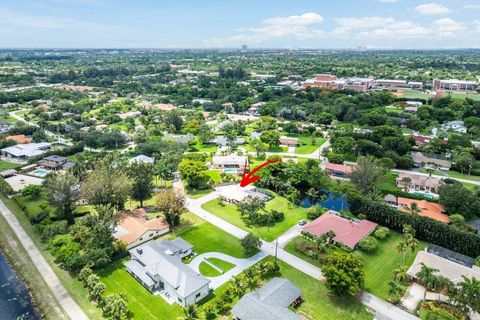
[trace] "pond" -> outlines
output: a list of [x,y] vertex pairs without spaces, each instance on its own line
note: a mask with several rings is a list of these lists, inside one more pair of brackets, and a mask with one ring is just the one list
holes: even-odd
[[348,209],[348,205],[347,198],[345,195],[338,195],[331,193],[326,193],[326,197],[327,195],[326,201],[321,202],[323,201],[318,200],[317,199],[315,203],[312,203],[311,198],[307,196],[307,197],[303,198],[301,202],[301,206],[307,208],[312,207],[314,204],[319,205],[326,208],[330,210],[339,211],[345,210]]
[[17,276],[15,272],[0,251],[0,316],[2,320],[14,320],[18,319],[27,320],[35,320],[40,319],[33,304],[30,296],[25,285]]

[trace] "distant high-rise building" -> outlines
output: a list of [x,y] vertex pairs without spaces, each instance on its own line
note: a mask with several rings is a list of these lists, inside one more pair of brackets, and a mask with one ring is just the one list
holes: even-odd
[[242,51],[247,51],[248,49],[247,45],[242,45]]

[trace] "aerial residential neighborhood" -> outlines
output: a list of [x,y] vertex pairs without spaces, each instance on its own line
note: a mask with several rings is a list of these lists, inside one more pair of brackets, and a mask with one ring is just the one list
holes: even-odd
[[89,0],[35,2],[19,0],[0,5],[0,265],[0,320],[127,320],[375,320],[480,320],[480,6],[474,1],[371,0],[359,1],[182,1],[178,2]]

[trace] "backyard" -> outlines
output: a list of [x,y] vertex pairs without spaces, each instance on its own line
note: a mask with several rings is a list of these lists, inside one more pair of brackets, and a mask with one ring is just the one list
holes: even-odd
[[267,202],[265,209],[268,210],[274,209],[283,212],[285,215],[285,219],[269,227],[265,226],[257,227],[248,227],[241,218],[241,217],[236,205],[221,203],[216,199],[210,201],[202,205],[202,208],[223,219],[249,232],[250,232],[267,241],[272,241],[301,220],[306,218],[307,209],[292,204],[286,199],[280,196],[276,195],[273,199]]
[[16,169],[23,165],[20,165],[22,164],[8,162],[3,160],[0,160],[0,171],[8,170],[9,169]]
[[312,144],[312,136],[300,135],[288,135],[294,137],[295,137],[299,139],[300,145],[295,149],[295,153],[298,154],[310,154],[312,153],[322,145],[327,139],[322,137],[315,137],[313,138],[314,144]]

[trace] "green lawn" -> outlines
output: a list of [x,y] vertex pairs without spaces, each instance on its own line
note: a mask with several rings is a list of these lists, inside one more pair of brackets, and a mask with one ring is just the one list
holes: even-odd
[[307,209],[292,204],[286,199],[277,195],[266,204],[266,210],[274,209],[283,212],[285,215],[285,220],[277,223],[273,226],[269,227],[247,227],[241,218],[236,206],[231,204],[220,204],[217,198],[202,205],[202,208],[231,223],[249,232],[250,232],[267,241],[272,241],[291,227],[303,219],[306,219],[306,215]]
[[[43,190],[39,198],[33,199],[20,196],[15,197],[15,199],[20,206],[20,207],[24,208],[25,212],[29,218],[35,217],[37,215],[42,211],[45,210],[49,211],[51,214],[54,210],[54,208],[49,205],[46,199],[46,192],[44,191]],[[40,208],[45,206],[45,209]]]
[[[393,271],[399,267],[401,259],[401,255],[397,251],[396,246],[403,236],[396,232],[391,231],[389,237],[383,241],[379,240],[379,245],[377,250],[375,253],[371,254],[364,253],[358,250],[354,252],[361,257],[365,265],[365,290],[383,299],[388,299],[388,283],[391,279]],[[404,264],[407,268],[412,264],[417,252],[423,250],[428,244],[424,242],[420,242],[420,244],[414,253],[409,252],[406,257]]]
[[399,175],[392,173],[388,173],[381,177],[375,184],[375,188],[382,191],[392,192],[396,192],[402,190],[396,186],[396,179]]
[[[402,237],[399,233],[391,231],[389,237],[384,240],[378,240],[378,250],[370,255],[359,250],[353,251],[364,261],[365,271],[365,290],[383,299],[388,299],[388,283],[391,279],[393,271],[399,267],[401,259],[401,255],[397,251],[396,246]],[[307,256],[296,250],[295,245],[295,240],[293,240],[286,245],[284,249],[288,252],[304,260],[317,266],[321,267],[320,262]],[[428,245],[424,242],[420,242],[420,244],[414,253],[407,254],[404,264],[407,268],[412,264],[417,252],[424,249]],[[338,248],[336,251],[343,253],[343,249]]]
[[469,175],[463,174],[459,172],[455,171],[448,171],[447,173],[450,177],[474,181],[480,181],[480,176],[473,175]]
[[405,112],[402,108],[394,106],[395,105],[389,105],[391,106],[386,106],[385,109],[386,112],[390,112],[400,114],[406,113]]
[[408,99],[427,99],[432,98],[435,96],[427,94],[421,91],[406,89],[407,90],[403,90],[397,95],[396,96]]
[[207,174],[216,184],[221,182],[221,178],[220,175],[221,171],[219,170],[207,170]]
[[223,273],[227,272],[235,267],[236,265],[218,258],[216,258],[212,257],[207,259],[209,262],[213,264],[219,268],[223,270]]
[[201,262],[199,266],[199,271],[203,276],[210,277],[217,277],[221,275],[222,273],[216,269],[214,268],[209,264],[205,262]]
[[312,138],[311,136],[301,135],[290,135],[299,139],[300,145],[300,146],[295,149],[295,153],[298,154],[310,154],[312,153],[322,145],[327,139],[322,137],[315,137],[314,140],[315,142],[312,146]]
[[2,171],[10,169],[16,169],[22,166],[21,164],[8,162],[3,160],[0,160],[0,171]]
[[191,147],[190,151],[195,152],[203,152],[208,153],[215,152],[219,149],[218,148],[217,146],[213,144],[209,144],[203,145],[201,142],[197,141],[197,143]]
[[189,196],[194,199],[197,199],[202,197],[212,192],[214,190],[212,189],[203,189],[199,190],[195,189],[191,189],[187,187],[185,189],[188,195]]
[[180,236],[194,246],[195,252],[199,254],[209,252],[221,252],[237,258],[245,258],[256,254],[256,252],[246,255],[238,239],[215,226],[205,221],[190,213],[182,215],[183,224],[184,224],[183,228],[172,232],[171,237]]

